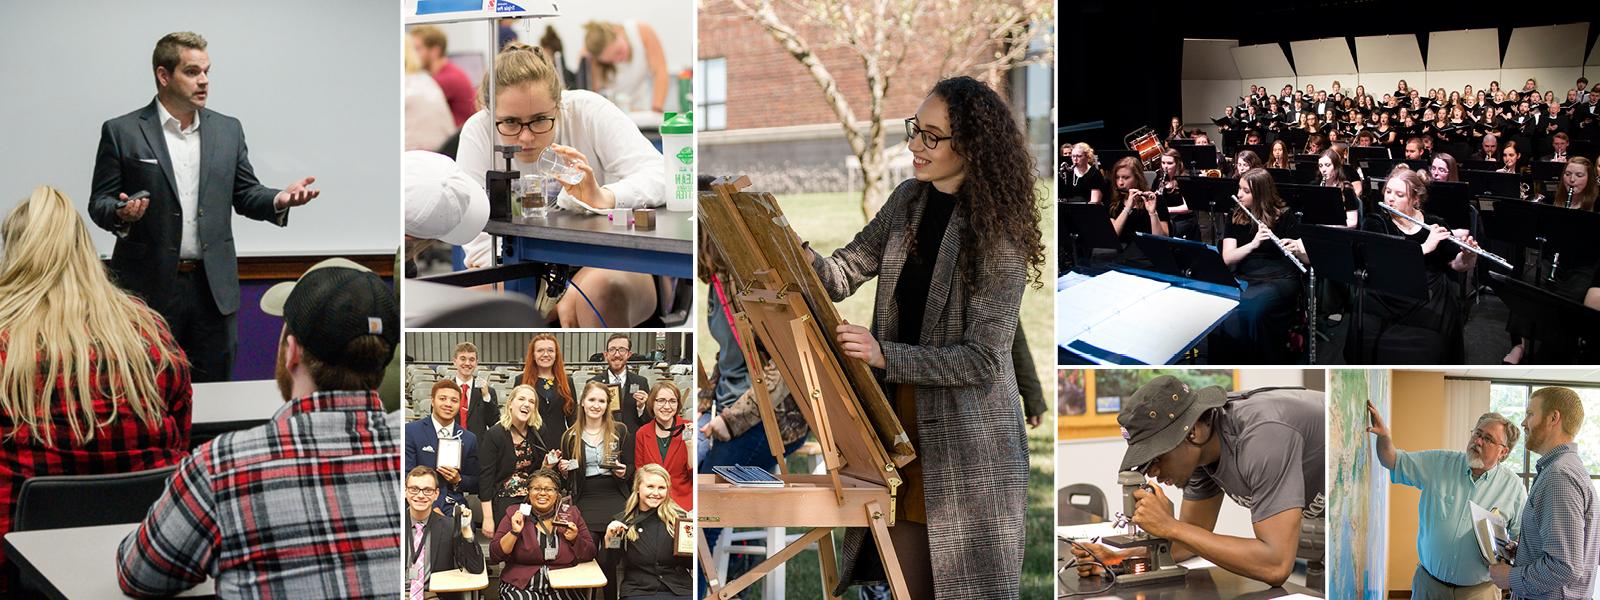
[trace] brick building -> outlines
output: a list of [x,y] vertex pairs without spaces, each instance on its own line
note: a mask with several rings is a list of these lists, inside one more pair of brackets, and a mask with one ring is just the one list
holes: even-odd
[[[748,174],[765,189],[776,192],[842,191],[860,188],[859,176],[853,172],[854,158],[834,114],[812,76],[759,25],[726,0],[706,0],[699,9],[698,58],[696,77],[696,115],[701,172],[709,175]],[[894,179],[909,176],[909,154],[904,153],[902,119],[912,115],[941,73],[931,44],[922,52],[914,45],[891,86],[883,115],[892,164],[903,167],[904,173]],[[1052,132],[1050,121],[1054,69],[1046,65],[1013,70],[1008,76],[1007,92],[1039,153],[1048,153]],[[866,119],[868,93],[864,67],[851,48],[830,48],[819,42],[825,35],[785,15],[829,70],[858,118]],[[1040,162],[1041,174],[1048,162],[1047,156]]]

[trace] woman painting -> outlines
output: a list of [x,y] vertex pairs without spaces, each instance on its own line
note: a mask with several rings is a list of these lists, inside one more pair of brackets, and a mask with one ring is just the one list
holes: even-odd
[[[1029,151],[1024,135],[1000,94],[973,78],[959,77],[939,81],[908,122],[915,179],[900,184],[882,209],[854,239],[827,258],[812,254],[812,263],[832,301],[842,301],[869,280],[877,278],[873,327],[845,324],[836,333],[843,353],[875,368],[920,457],[902,472],[897,524],[889,530],[913,598],[1016,598],[1022,557],[1028,476],[1027,450],[1010,351],[1023,290],[1030,278],[1037,282],[1044,259]],[[866,531],[856,528],[846,533],[841,586],[851,584],[863,560],[876,560],[876,553],[861,550]],[[971,499],[983,498],[983,516],[972,515]],[[983,478],[972,478],[972,469],[982,469]]]

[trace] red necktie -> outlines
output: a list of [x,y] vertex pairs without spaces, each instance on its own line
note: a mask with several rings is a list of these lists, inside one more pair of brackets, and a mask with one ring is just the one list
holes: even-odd
[[468,401],[469,395],[469,385],[464,383],[461,387],[462,391],[462,402],[459,416],[460,420],[460,427],[466,430],[466,420],[468,411],[470,405]]

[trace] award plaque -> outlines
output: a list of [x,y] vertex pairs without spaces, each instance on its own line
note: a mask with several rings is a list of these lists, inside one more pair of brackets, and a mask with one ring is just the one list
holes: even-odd
[[696,547],[695,534],[695,523],[690,519],[686,517],[678,520],[675,550],[675,556],[689,556],[693,554]]
[[618,412],[621,408],[621,393],[622,389],[620,385],[609,385],[607,388],[609,396],[609,400],[610,404],[609,409],[612,412]]

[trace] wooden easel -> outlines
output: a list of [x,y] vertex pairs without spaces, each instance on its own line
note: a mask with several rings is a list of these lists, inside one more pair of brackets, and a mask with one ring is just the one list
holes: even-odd
[[[778,464],[784,488],[738,488],[711,474],[698,475],[697,519],[702,527],[791,527],[811,529],[800,538],[734,581],[722,582],[703,535],[699,545],[701,572],[714,599],[729,600],[814,542],[818,543],[824,593],[831,599],[838,580],[832,528],[864,527],[873,535],[895,599],[910,599],[888,531],[893,524],[896,492],[902,481],[898,469],[916,458],[908,438],[869,369],[862,361],[845,359],[833,345],[833,330],[841,321],[771,194],[742,192],[749,180],[740,176],[736,181],[721,177],[699,197],[700,222],[728,264],[739,344],[749,366],[770,450]],[[757,339],[772,357],[821,447],[827,475],[787,474],[776,416],[762,374],[756,348]]]

